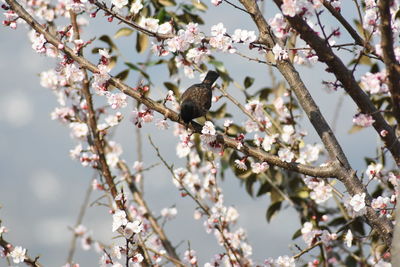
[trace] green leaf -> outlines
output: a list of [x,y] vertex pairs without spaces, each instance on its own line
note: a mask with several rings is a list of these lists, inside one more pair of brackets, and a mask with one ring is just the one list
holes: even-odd
[[100,49],[103,49],[99,47],[96,47],[91,50],[92,54],[98,54]]
[[170,82],[164,82],[164,85],[168,90],[172,90],[173,91],[175,96],[179,98],[180,96],[180,94],[178,86]]
[[133,33],[133,29],[125,27],[122,28],[120,28],[114,35],[115,40],[116,39],[123,36],[129,36]]
[[258,91],[253,95],[256,96],[258,95],[260,100],[264,100],[266,101],[268,100],[268,96],[274,91],[270,88],[268,87],[264,87],[266,88],[263,88]]
[[109,47],[110,53],[112,52],[112,49],[117,50],[119,49],[117,47],[108,35],[103,35],[98,39],[106,43]]
[[272,187],[270,183],[268,182],[266,182],[262,184],[259,189],[256,196],[259,197],[271,191]]
[[122,71],[115,76],[115,78],[120,79],[118,80],[124,81],[126,80],[128,76],[130,71],[129,69],[126,69]]
[[397,11],[395,15],[395,19],[400,19],[400,9],[398,10]]
[[169,75],[172,76],[173,76],[173,75],[178,73],[178,70],[175,63],[175,57],[173,57],[168,61],[168,65]]
[[161,8],[157,15],[157,17],[156,17],[159,21],[159,23],[160,25],[165,22],[167,12],[166,14],[166,12],[165,8]]
[[266,216],[267,222],[270,222],[274,215],[278,214],[277,213],[281,208],[282,202],[276,202],[269,206],[269,207],[267,211]]
[[251,196],[253,196],[253,186],[254,184],[257,180],[257,175],[253,174],[249,176],[245,181],[245,185],[247,193]]
[[125,62],[126,67],[127,66],[131,69],[138,72],[144,77],[148,80],[150,81],[150,78],[148,74],[134,64],[133,63]]
[[364,129],[364,127],[359,126],[355,125],[354,124],[348,132],[349,134],[353,134],[358,132]]
[[197,8],[197,9],[202,11],[206,11],[208,8],[203,2],[196,0],[192,0],[192,2],[193,6]]
[[137,33],[137,36],[136,49],[139,53],[143,53],[147,48],[149,44],[149,39],[147,35],[139,33]]
[[250,87],[251,87],[251,86],[254,82],[254,78],[247,76],[246,76],[244,80],[244,85],[246,89]]
[[216,69],[221,72],[226,73],[227,71],[223,63],[223,62],[215,60],[210,60],[209,63],[215,66]]
[[159,3],[164,6],[174,6],[176,5],[175,1],[171,0],[158,0]]
[[301,230],[302,229],[298,229],[294,234],[293,233],[292,240],[294,240],[301,236],[302,235]]

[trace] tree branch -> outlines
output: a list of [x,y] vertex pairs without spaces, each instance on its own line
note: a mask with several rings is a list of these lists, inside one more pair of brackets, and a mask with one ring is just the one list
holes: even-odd
[[378,5],[381,18],[380,28],[381,34],[381,45],[383,56],[383,60],[385,64],[387,72],[388,82],[388,87],[391,94],[392,103],[393,107],[393,112],[398,124],[400,124],[400,72],[396,68],[399,64],[396,59],[394,51],[393,42],[393,35],[391,21],[390,6],[393,1],[388,0],[386,1],[379,1]]

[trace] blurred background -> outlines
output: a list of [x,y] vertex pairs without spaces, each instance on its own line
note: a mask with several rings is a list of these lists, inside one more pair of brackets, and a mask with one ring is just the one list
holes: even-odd
[[[51,91],[40,86],[39,73],[55,67],[55,62],[34,52],[28,39],[26,27],[20,26],[16,31],[2,26],[0,33],[0,204],[0,220],[10,231],[4,235],[7,241],[27,248],[30,256],[40,255],[40,262],[47,266],[61,266],[65,264],[72,237],[69,227],[74,226],[87,189],[94,174],[93,169],[82,167],[79,162],[71,160],[69,152],[76,144],[70,137],[68,128],[50,119],[50,114],[57,105],[56,99]],[[268,224],[265,217],[269,197],[252,198],[246,192],[240,181],[229,171],[221,184],[224,191],[226,205],[234,205],[240,213],[238,225],[246,229],[253,249],[253,259],[258,263],[269,257],[274,257],[298,251],[291,246],[293,233],[300,228],[295,212],[290,208],[284,209]],[[201,221],[193,221],[194,204],[187,198],[182,199],[164,166],[160,165],[144,173],[145,185],[145,197],[154,213],[158,214],[162,208],[176,205],[178,212],[176,219],[166,224],[166,231],[172,241],[177,244],[183,241],[179,248],[180,253],[187,248],[186,241],[190,240],[191,249],[196,250],[201,265],[210,260],[214,254],[222,251],[217,244],[213,235],[206,235]],[[338,117],[336,134],[353,167],[361,173],[365,168],[363,157],[375,157],[376,136],[372,129],[368,129],[349,135],[348,131],[352,124],[352,116],[357,112],[354,104],[345,96]],[[325,66],[319,64],[312,68],[298,67],[304,81],[328,122],[332,122],[335,110],[343,95],[342,91],[332,92],[323,86],[322,81],[334,81],[333,76],[325,72]],[[150,134],[166,159],[177,168],[185,163],[176,156],[175,149],[178,139],[173,134],[173,123],[169,122],[170,130],[162,131],[147,123],[141,130],[145,167],[159,162],[146,137]],[[234,55],[215,54],[218,60],[223,61],[232,77],[241,84],[247,75],[256,78],[252,91],[270,85],[270,79],[266,65],[251,62]],[[237,28],[255,30],[254,25],[246,14],[225,4],[215,7],[206,2],[210,9],[204,16],[206,24],[200,27],[207,35],[212,25],[223,22],[229,33]],[[110,244],[114,235],[111,231],[112,217],[105,207],[93,206],[88,209],[82,223],[93,232],[94,239]],[[137,158],[135,127],[131,120],[131,111],[135,103],[131,103],[121,111],[126,116],[115,135],[114,140],[122,144],[124,151],[122,156],[131,167]],[[121,26],[115,22],[109,23],[100,14],[97,19],[91,20],[89,26],[84,28],[83,39],[87,40],[105,34],[112,36]],[[163,98],[168,90],[162,84],[170,79],[164,66],[163,66],[149,68],[148,72],[154,84],[151,89],[154,99]],[[124,60],[132,62],[144,61],[146,55],[138,55],[135,49],[135,35],[115,40],[124,56]],[[75,260],[83,266],[96,266],[100,256],[92,250],[83,252],[79,244]],[[306,118],[302,118],[302,126],[310,135],[305,139],[310,143],[321,142]],[[354,6],[348,1],[343,1],[342,14],[351,21],[354,14]],[[270,1],[264,1],[267,18],[271,17],[278,11]],[[234,114],[234,121],[239,123],[243,117],[234,106],[228,104],[228,112]],[[243,102],[244,98],[238,89],[232,85],[228,91]],[[183,78],[181,90],[198,81],[198,75],[192,80]],[[126,82],[131,85],[137,84],[137,73],[131,72]],[[327,30],[338,26],[328,16],[324,16]],[[345,43],[349,40],[347,34],[343,32],[339,43]],[[86,53],[92,62],[97,62],[98,56]],[[95,191],[91,196],[91,203],[101,195]],[[124,68],[118,65],[111,73],[116,74]],[[294,241],[304,248],[304,243],[299,239]],[[210,109],[214,110],[223,103],[218,103]],[[358,74],[366,70],[361,67]],[[276,73],[277,79],[282,78]]]

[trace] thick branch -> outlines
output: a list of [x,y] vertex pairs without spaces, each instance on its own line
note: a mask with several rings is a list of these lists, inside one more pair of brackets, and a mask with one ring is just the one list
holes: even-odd
[[[356,175],[355,171],[351,167],[341,147],[336,138],[309,92],[301,79],[299,74],[291,63],[286,60],[281,60],[277,62],[277,69],[281,72],[296,95],[300,104],[307,115],[310,121],[322,140],[332,160],[336,159],[341,163],[337,167],[337,178],[343,182],[350,195],[362,193],[366,193],[366,203],[369,204],[372,199],[361,182]],[[267,46],[273,47],[276,42],[273,34],[271,33],[270,28],[258,7],[256,2],[251,0],[240,0],[246,9],[253,14],[253,19],[259,30],[260,34],[260,40],[264,41]],[[387,245],[390,246],[391,241],[392,225],[387,219],[380,218],[372,208],[368,204],[367,211],[367,218],[369,223],[373,228],[378,229]],[[392,131],[392,135],[394,135],[392,128],[387,125],[387,128]],[[276,3],[281,1],[275,0]],[[364,95],[366,94],[360,89]],[[316,38],[317,36],[312,37]]]
[[[352,73],[332,50],[328,43],[324,39],[320,38],[299,15],[292,17],[286,16],[286,18],[294,29],[299,33],[302,39],[314,49],[318,56],[319,60],[327,64],[330,72],[332,72],[341,83],[346,91],[357,105],[362,113],[371,115],[375,121],[373,125],[379,135],[394,158],[398,166],[400,166],[400,143],[393,128],[388,124],[380,112],[376,108],[367,95],[359,86]],[[273,0],[279,8],[282,4],[282,0]],[[386,130],[387,134],[383,136],[379,133]]]
[[398,124],[400,124],[400,72],[396,68],[399,64],[396,59],[394,51],[393,42],[393,35],[391,21],[390,6],[393,1],[388,0],[386,1],[379,1],[378,4],[379,10],[381,17],[380,29],[381,33],[381,46],[383,55],[383,59],[386,67],[388,81],[388,85],[391,96],[393,108],[393,112]]

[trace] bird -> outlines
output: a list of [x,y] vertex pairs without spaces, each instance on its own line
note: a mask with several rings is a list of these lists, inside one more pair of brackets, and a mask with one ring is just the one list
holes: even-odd
[[216,71],[208,71],[202,83],[192,85],[182,94],[181,99],[180,114],[180,118],[187,124],[196,118],[201,117],[206,115],[211,106],[212,92],[212,86],[214,82],[218,79],[219,75]]

